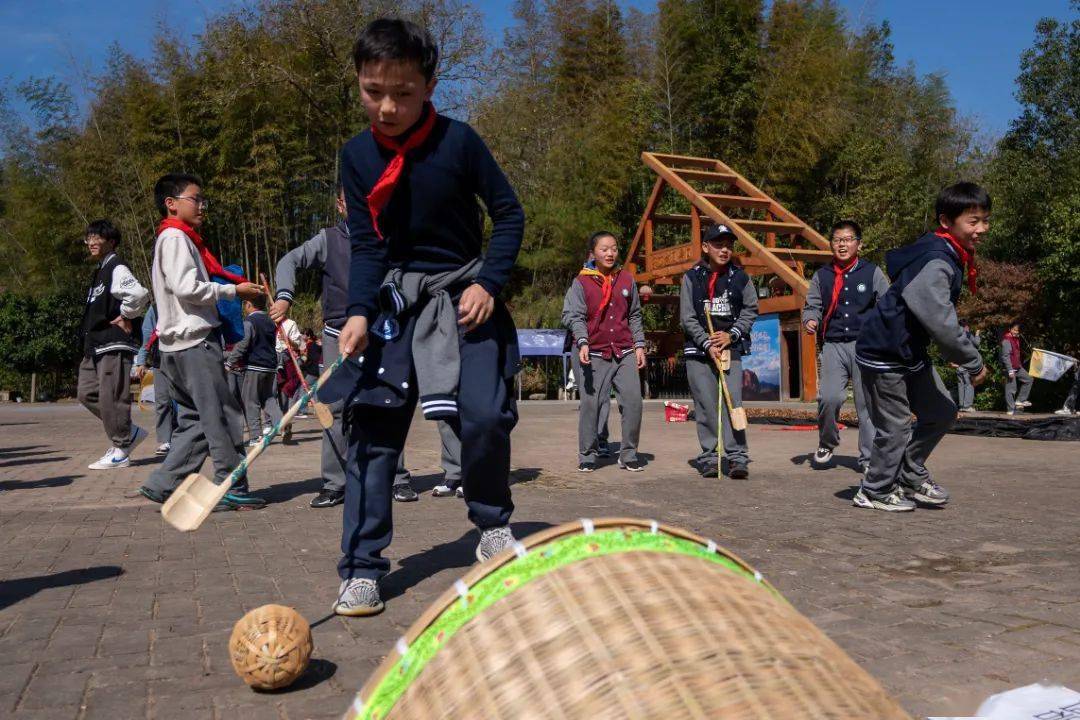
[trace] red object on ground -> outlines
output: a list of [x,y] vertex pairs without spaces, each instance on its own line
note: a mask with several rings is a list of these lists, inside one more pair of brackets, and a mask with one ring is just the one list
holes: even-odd
[[688,422],[689,406],[679,404],[668,401],[664,401],[665,422]]

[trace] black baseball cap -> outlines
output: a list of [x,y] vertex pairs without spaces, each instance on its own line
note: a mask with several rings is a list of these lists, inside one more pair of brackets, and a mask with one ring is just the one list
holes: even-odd
[[719,239],[729,239],[733,242],[737,241],[737,237],[731,228],[723,224],[714,224],[706,228],[702,236],[702,242],[707,243]]

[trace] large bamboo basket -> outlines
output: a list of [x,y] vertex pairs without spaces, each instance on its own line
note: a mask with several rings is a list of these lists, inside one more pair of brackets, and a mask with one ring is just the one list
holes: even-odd
[[615,518],[564,524],[535,534],[486,563],[476,566],[426,610],[366,683],[345,716],[348,720],[462,718],[609,718],[840,719],[911,720],[879,684],[740,558],[691,533],[649,521]]

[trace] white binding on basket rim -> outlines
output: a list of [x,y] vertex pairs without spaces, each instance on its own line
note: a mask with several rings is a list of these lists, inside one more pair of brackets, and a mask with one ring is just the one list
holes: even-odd
[[469,589],[465,582],[460,578],[455,581],[453,587],[461,598],[463,600],[467,602],[467,597]]
[[363,712],[364,705],[363,701],[361,697],[358,692],[355,698],[352,707],[354,713],[359,714]]
[[524,558],[528,552],[526,547],[519,541],[515,540],[512,546],[517,557],[520,558]]
[[658,534],[659,525],[656,520],[650,520],[650,530],[651,534]]
[[715,553],[717,549],[717,543],[713,540],[709,539],[706,546],[709,553]]
[[760,571],[755,570],[754,574],[755,580],[759,583],[763,581],[763,576]]
[[407,654],[409,647],[407,642],[404,636],[399,637],[395,644],[395,648],[398,654],[403,657]]
[[584,530],[584,534],[589,535],[593,534],[595,530],[594,522],[590,519],[586,518],[582,518],[580,521]]

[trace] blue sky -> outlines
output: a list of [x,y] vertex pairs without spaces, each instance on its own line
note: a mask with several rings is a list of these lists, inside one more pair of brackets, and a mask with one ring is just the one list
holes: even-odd
[[[1019,109],[1012,95],[1021,52],[1031,44],[1037,19],[1046,15],[1066,19],[1073,15],[1066,0],[840,0],[853,26],[887,20],[891,23],[897,61],[902,64],[911,62],[919,73],[943,73],[961,112],[975,117],[983,131],[993,136],[1004,132]],[[0,0],[0,79],[17,81],[32,75],[58,75],[78,91],[86,74],[100,69],[108,46],[114,41],[137,56],[148,55],[158,21],[167,16],[187,33],[198,33],[210,15],[237,4],[238,0],[97,0]],[[485,15],[489,33],[498,38],[511,19],[509,0],[473,0]],[[623,0],[623,4],[649,11],[655,8],[655,0]]]

